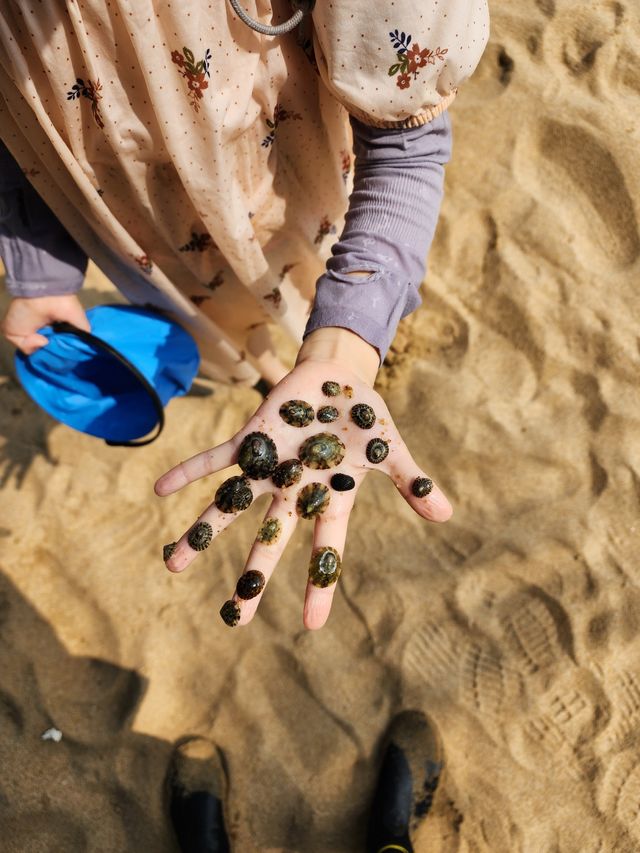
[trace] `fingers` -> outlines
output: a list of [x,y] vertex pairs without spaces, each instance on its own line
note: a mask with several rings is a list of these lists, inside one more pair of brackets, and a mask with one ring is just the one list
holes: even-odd
[[[243,510],[235,512],[224,512],[219,509],[214,502],[203,512],[189,529],[175,542],[165,546],[163,555],[166,565],[170,572],[179,573],[185,570],[197,557],[199,553],[207,549],[219,534],[231,524]],[[252,500],[258,497],[266,491],[267,487],[263,482],[251,481]]]
[[56,316],[55,319],[67,320],[78,328],[91,333],[91,327],[87,316],[81,304],[77,298],[74,302],[67,306],[63,316]]
[[445,522],[452,516],[453,510],[447,498],[438,486],[418,467],[405,445],[401,445],[394,454],[390,454],[390,474],[396,486],[407,502],[419,515],[428,520],[435,522]]
[[[306,628],[315,630],[324,626],[329,615],[340,571],[349,520],[355,497],[355,491],[332,493],[332,502],[328,511],[317,518],[314,531],[314,539],[311,559],[312,569],[316,583],[307,582],[303,615],[303,622]],[[315,583],[327,584],[320,587]]]
[[153,489],[158,496],[166,496],[176,492],[185,486],[203,477],[217,472],[231,466],[235,461],[236,445],[235,437],[220,445],[196,455],[182,462],[164,474],[156,482]]
[[36,351],[49,343],[48,339],[41,334],[35,333],[25,335],[5,334],[7,340],[26,355],[30,355]]
[[257,609],[267,584],[289,541],[297,523],[297,514],[290,510],[290,503],[279,496],[272,501],[259,530],[242,575],[239,579],[232,599],[240,609],[240,620],[234,624],[244,625],[251,621]]

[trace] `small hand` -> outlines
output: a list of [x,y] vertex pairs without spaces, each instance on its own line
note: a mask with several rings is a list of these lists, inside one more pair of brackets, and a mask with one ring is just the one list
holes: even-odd
[[13,345],[26,354],[29,355],[48,343],[48,338],[38,333],[38,329],[55,321],[66,321],[86,331],[90,332],[90,325],[84,310],[77,296],[73,294],[66,295],[26,298],[17,297],[11,301],[0,326],[2,333]]
[[[294,460],[288,474],[302,476],[289,486],[278,486],[280,470],[261,479],[253,479],[251,463],[245,476],[225,481],[216,493],[216,499],[178,541],[165,548],[165,563],[171,572],[182,572],[197,556],[254,499],[268,492],[273,498],[232,599],[224,604],[220,614],[228,624],[247,624],[254,615],[265,587],[285,548],[300,517],[315,520],[313,549],[303,615],[306,628],[322,628],[328,617],[343,554],[349,517],[359,487],[369,470],[379,470],[391,477],[401,495],[418,514],[429,521],[448,521],[453,511],[445,495],[419,468],[402,439],[382,398],[342,361],[309,358],[296,366],[271,392],[244,428],[227,442],[186,460],[163,475],[154,486],[159,496],[172,494],[195,480],[224,469],[239,461],[255,459],[251,452],[264,449],[264,439],[246,439],[252,432],[266,435],[275,443],[279,463]],[[313,416],[305,426],[290,425],[282,416],[289,401],[305,401],[313,411]],[[327,468],[310,467],[317,453],[328,453]],[[337,383],[338,395],[328,397],[321,388],[327,381]],[[322,433],[334,436],[318,446],[304,442]],[[322,422],[321,417],[335,413],[321,412],[324,406],[339,410],[334,421]],[[364,424],[371,408],[376,420],[369,429],[357,424]],[[351,486],[345,492],[335,487]],[[233,501],[239,509],[231,512]]]

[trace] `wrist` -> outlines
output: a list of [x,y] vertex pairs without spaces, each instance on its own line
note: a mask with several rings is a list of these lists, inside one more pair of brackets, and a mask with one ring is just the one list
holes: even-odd
[[339,327],[322,327],[311,332],[306,336],[300,349],[296,361],[297,365],[309,360],[338,364],[347,368],[357,375],[360,380],[373,387],[380,364],[380,357],[377,349],[351,330]]

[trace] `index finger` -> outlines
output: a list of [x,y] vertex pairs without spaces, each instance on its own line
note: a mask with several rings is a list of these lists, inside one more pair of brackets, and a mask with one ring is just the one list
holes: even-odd
[[194,456],[180,463],[161,476],[155,483],[154,488],[155,493],[160,496],[167,496],[177,491],[196,480],[229,467],[235,463],[236,453],[236,440],[232,438],[222,444]]

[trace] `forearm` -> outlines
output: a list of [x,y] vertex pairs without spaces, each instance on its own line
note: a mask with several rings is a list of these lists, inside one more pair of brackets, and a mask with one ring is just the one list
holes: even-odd
[[6,288],[13,297],[37,297],[66,295],[77,292],[82,286],[87,265],[87,257],[24,177],[6,148],[0,142],[0,241],[0,254],[6,270]]
[[[445,165],[451,154],[450,121],[446,113],[425,126],[405,129],[385,129],[369,127],[353,119],[355,163],[354,188],[350,197],[345,226],[339,241],[334,246],[325,272],[317,282],[316,297],[305,335],[323,327],[336,326],[349,329],[376,348],[382,361],[395,334],[398,322],[420,304],[419,288],[424,277],[427,255],[436,227],[442,196]],[[355,276],[354,272],[371,273],[365,277]]]

